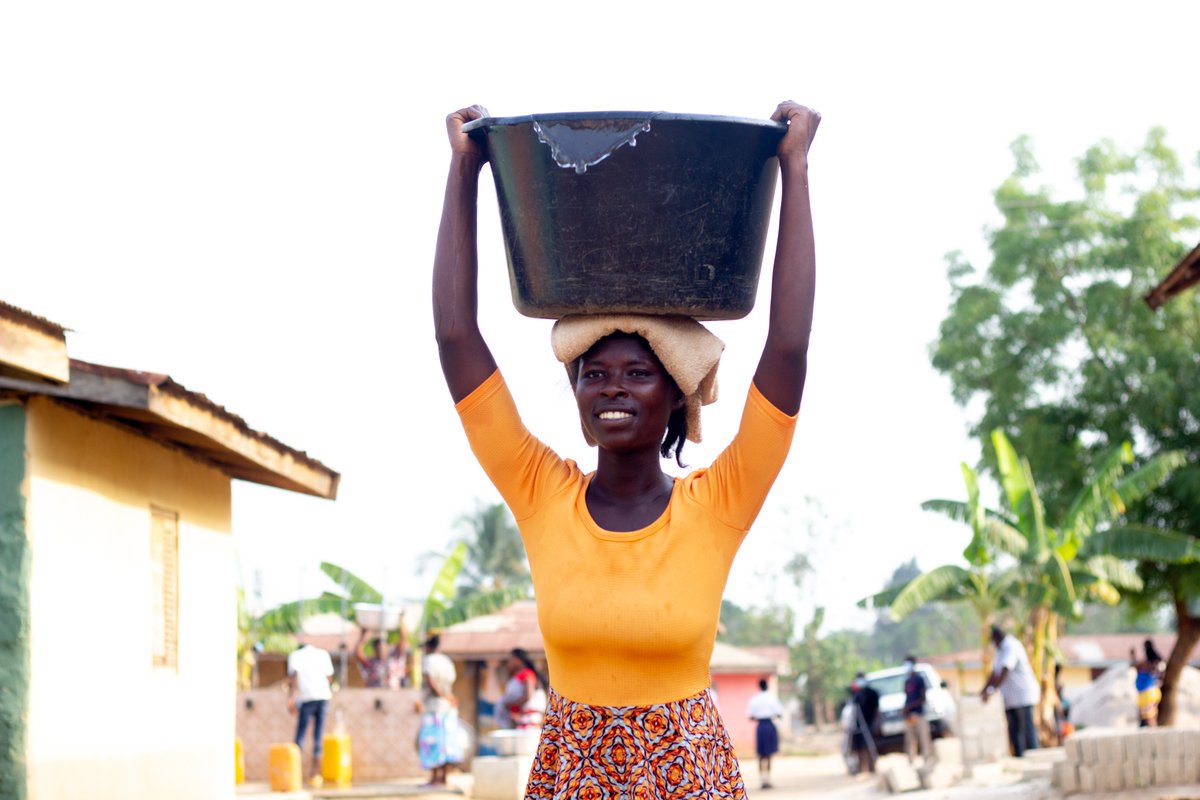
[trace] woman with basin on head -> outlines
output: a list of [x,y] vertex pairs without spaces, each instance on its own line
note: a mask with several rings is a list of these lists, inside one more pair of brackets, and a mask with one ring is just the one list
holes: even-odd
[[477,324],[476,199],[486,150],[461,131],[464,124],[487,114],[479,105],[457,111],[446,118],[452,154],[434,265],[433,292],[436,335],[445,378],[474,453],[514,514],[527,550],[552,684],[538,749],[525,797],[564,800],[587,794],[629,798],[745,797],[744,786],[728,735],[707,690],[721,597],[734,555],[759,511],[790,447],[805,380],[814,295],[815,259],[808,184],[808,151],[821,116],[791,101],[780,104],[771,118],[789,123],[777,151],[782,177],[781,215],[773,274],[768,334],[736,437],[709,467],[674,480],[663,471],[660,458],[680,459],[684,440],[699,441],[699,406],[715,399],[715,372],[723,344],[692,318],[625,315],[566,316],[553,326],[552,348],[569,373],[585,439],[599,448],[597,469],[586,475],[527,431]]

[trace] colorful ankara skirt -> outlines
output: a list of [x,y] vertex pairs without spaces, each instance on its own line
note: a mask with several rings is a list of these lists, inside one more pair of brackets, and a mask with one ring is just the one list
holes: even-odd
[[551,690],[547,712],[525,795],[526,800],[666,800],[731,798],[741,800],[747,796],[728,734],[708,691],[677,701],[647,706],[605,707],[573,702]]

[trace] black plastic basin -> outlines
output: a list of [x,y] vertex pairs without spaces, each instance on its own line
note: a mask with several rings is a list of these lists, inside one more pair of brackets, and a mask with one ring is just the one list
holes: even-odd
[[644,112],[554,113],[550,114],[475,120],[464,127],[472,137],[486,143],[497,193],[515,308],[525,316],[554,318],[573,313],[627,312],[688,315],[700,319],[735,319],[747,315],[754,305],[778,170],[774,155],[786,125],[766,120]]

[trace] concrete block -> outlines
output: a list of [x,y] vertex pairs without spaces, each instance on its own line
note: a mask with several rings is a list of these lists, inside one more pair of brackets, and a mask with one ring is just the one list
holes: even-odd
[[1119,764],[1125,760],[1125,747],[1124,736],[1104,736],[1096,738],[1097,754],[1097,763],[1104,765]]
[[1135,776],[1136,784],[1139,788],[1153,785],[1155,782],[1153,764],[1153,758],[1139,757],[1135,762]]
[[[961,754],[964,762],[971,763],[981,760],[983,753],[982,743],[978,738],[961,739]],[[937,742],[934,743],[936,748]]]
[[1080,747],[1081,757],[1079,763],[1084,765],[1093,766],[1099,763],[1098,752],[1098,737],[1090,736],[1080,738]]
[[1181,783],[1200,783],[1200,745],[1195,750],[1191,750],[1186,754],[1182,760],[1181,767],[1182,772]]
[[1174,759],[1164,756],[1157,756],[1153,761],[1154,781],[1155,785],[1173,785],[1183,781],[1183,765],[1181,759]]
[[1083,763],[1082,750],[1082,739],[1076,735],[1066,740],[1064,747],[1068,760],[1075,764]]
[[1097,785],[1095,770],[1094,766],[1086,765],[1077,765],[1076,768],[1079,792],[1090,793],[1096,791]]
[[1077,768],[1075,764],[1069,761],[1062,761],[1052,765],[1051,780],[1051,786],[1058,789],[1066,795],[1078,791],[1079,787]]
[[473,782],[472,797],[476,800],[520,800],[524,797],[526,785],[533,763],[533,757],[529,755],[517,755],[515,756],[484,756],[474,758],[471,763]]
[[965,745],[962,739],[954,738],[941,738],[933,741],[933,753],[935,761],[956,764],[963,764]]
[[946,761],[936,761],[918,771],[921,788],[927,790],[948,788],[959,782],[963,776],[963,771],[961,765]]
[[1148,784],[1139,784],[1138,777],[1137,762],[1134,760],[1128,760],[1121,763],[1122,773],[1122,783],[1124,788],[1134,789],[1143,787]]
[[1166,728],[1159,730],[1160,743],[1165,746],[1165,755],[1169,758],[1180,758],[1184,757],[1184,732]]
[[1119,791],[1125,789],[1123,764],[1119,762],[1107,763],[1098,765],[1097,770],[1098,775],[1097,790],[1102,791]]
[[921,785],[920,778],[915,768],[909,764],[905,756],[896,754],[890,754],[880,758],[876,768],[880,778],[881,785],[890,793],[898,793],[920,789]]

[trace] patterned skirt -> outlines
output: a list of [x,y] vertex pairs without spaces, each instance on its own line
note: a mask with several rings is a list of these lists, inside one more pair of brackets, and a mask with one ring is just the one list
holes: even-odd
[[708,691],[677,701],[647,706],[610,707],[589,705],[568,700],[551,690],[546,716],[525,795],[526,800],[664,800],[728,798],[742,800],[747,796],[728,734]]

